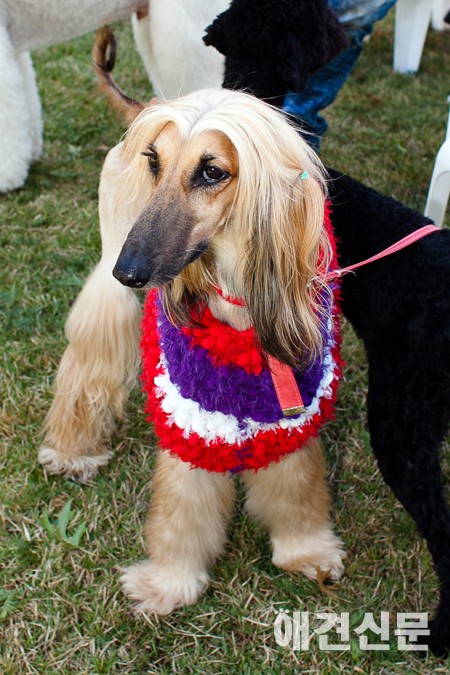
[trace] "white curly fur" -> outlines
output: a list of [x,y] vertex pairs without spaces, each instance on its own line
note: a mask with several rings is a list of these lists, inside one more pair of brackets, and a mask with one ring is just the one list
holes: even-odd
[[98,28],[102,24],[129,17],[138,11],[141,20],[134,14],[133,27],[137,46],[157,94],[162,97],[170,98],[204,87],[220,87],[223,77],[223,57],[214,48],[205,46],[201,39],[205,29],[229,5],[230,0],[153,0],[149,7],[149,0],[25,0],[0,0],[0,193],[20,188],[26,180],[31,163],[39,159],[42,151],[42,121],[40,101],[30,51],[68,40]]

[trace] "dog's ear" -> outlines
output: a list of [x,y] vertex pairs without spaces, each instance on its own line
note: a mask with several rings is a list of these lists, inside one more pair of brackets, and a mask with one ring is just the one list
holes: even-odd
[[214,46],[221,54],[226,55],[227,53],[227,32],[228,18],[227,11],[219,15],[211,25],[206,28],[206,35],[202,38],[206,46]]
[[206,29],[205,44],[216,47],[226,57],[224,87],[231,89],[243,89],[281,108],[288,90],[298,93],[305,89],[308,78],[326,65],[347,46],[347,39],[336,15],[325,0],[233,0],[231,6]]
[[260,218],[249,243],[243,275],[244,297],[262,350],[291,367],[304,367],[322,351],[321,326],[326,320],[309,289],[309,283],[318,272],[318,267],[327,266],[330,248],[324,224],[324,196],[318,181],[312,178],[298,179],[272,192],[267,202],[270,206],[265,216]]
[[[94,68],[100,88],[104,92],[115,108],[126,120],[128,123],[132,123],[138,115],[146,106],[139,102],[127,96],[116,84],[111,74],[115,64],[117,43],[114,34],[110,28],[106,27],[102,27],[97,31],[93,47],[92,55],[94,64]],[[150,100],[148,105],[152,105],[160,101],[155,97]]]

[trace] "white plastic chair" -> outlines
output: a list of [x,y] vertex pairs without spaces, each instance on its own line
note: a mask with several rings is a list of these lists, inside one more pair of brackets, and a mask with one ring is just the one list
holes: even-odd
[[[446,137],[444,142],[438,152],[433,171],[428,194],[425,210],[425,215],[433,220],[438,227],[442,227],[450,192],[450,113],[449,116]],[[450,96],[446,99],[450,104]]]
[[394,70],[400,73],[416,72],[419,67],[426,36],[431,19],[432,27],[438,31],[448,27],[443,19],[450,8],[450,0],[398,0],[395,9],[394,56]]

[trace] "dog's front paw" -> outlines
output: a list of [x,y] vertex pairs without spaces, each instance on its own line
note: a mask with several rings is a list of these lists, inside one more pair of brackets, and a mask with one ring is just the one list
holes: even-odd
[[154,612],[160,615],[167,615],[175,609],[186,605],[195,604],[199,596],[208,585],[208,577],[206,572],[195,572],[180,568],[166,567],[150,560],[146,560],[126,568],[121,578],[124,593],[135,602],[133,607],[134,613],[143,613]]
[[291,572],[300,572],[309,578],[314,580],[318,579],[317,568],[324,572],[329,571],[327,578],[334,580],[340,579],[344,569],[343,559],[346,555],[341,541],[330,528],[326,527],[313,534],[309,534],[301,536],[286,536],[272,539],[273,553],[272,561],[276,566]]
[[65,479],[85,482],[95,477],[99,467],[105,465],[112,456],[112,452],[105,449],[102,454],[89,456],[89,455],[82,456],[68,457],[54,449],[44,445],[39,449],[38,460],[44,467],[48,473],[55,474],[61,474]]

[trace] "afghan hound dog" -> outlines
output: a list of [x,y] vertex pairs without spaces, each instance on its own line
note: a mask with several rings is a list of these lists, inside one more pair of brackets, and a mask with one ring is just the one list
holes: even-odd
[[[49,472],[87,481],[110,459],[109,439],[139,372],[141,351],[148,413],[161,441],[153,482],[153,498],[145,528],[149,558],[126,569],[121,581],[137,612],[165,613],[195,601],[208,582],[208,568],[223,550],[233,499],[233,474],[240,473],[245,484],[247,509],[270,533],[274,565],[312,577],[340,578],[344,550],[330,523],[330,502],[321,450],[315,438],[323,419],[330,416],[340,369],[337,294],[341,292],[341,308],[364,343],[369,363],[368,420],[372,446],[384,479],[413,518],[421,535],[425,537],[441,584],[441,599],[428,636],[418,638],[439,655],[450,648],[450,518],[441,478],[439,451],[450,421],[450,231],[437,231],[394,255],[380,259],[343,278],[340,289],[325,280],[330,269],[352,265],[373,256],[431,221],[418,213],[333,170],[326,170],[283,114],[247,94],[223,90],[204,90],[169,103],[157,102],[144,107],[123,96],[104,72],[103,89],[133,121],[124,141],[109,152],[101,175],[99,208],[103,254],[73,307],[66,325],[69,344],[60,365],[39,460]],[[140,338],[141,307],[135,288],[148,289]]]
[[[241,473],[247,489],[247,509],[270,531],[275,565],[317,579],[318,570],[336,580],[342,573],[343,548],[330,523],[330,503],[321,449],[314,437],[321,419],[321,395],[326,418],[338,371],[329,343],[338,341],[332,324],[330,291],[312,279],[328,266],[332,242],[323,224],[325,184],[319,160],[281,113],[250,95],[223,90],[203,90],[170,103],[158,103],[145,107],[131,126],[124,141],[108,153],[100,184],[100,214],[103,255],[72,309],[67,324],[68,347],[56,378],[56,395],[47,421],[47,436],[38,458],[49,471],[82,480],[90,479],[112,456],[106,444],[138,373],[140,304],[132,288],[160,289],[158,298],[150,293],[145,307],[148,332],[143,339],[150,402],[154,398],[157,429],[162,437],[153,483],[153,500],[145,530],[150,559],[128,568],[123,577],[124,591],[134,600],[136,611],[166,614],[176,607],[195,602],[207,582],[207,568],[222,551],[233,501],[233,473]],[[267,358],[292,366],[298,378],[308,372],[310,392],[305,390],[305,411],[284,419],[267,367]],[[224,352],[220,339],[205,356],[202,324],[211,326],[210,336],[222,324],[228,345]],[[152,343],[152,329],[162,336],[163,350]],[[205,399],[206,377],[217,386]],[[230,391],[235,386],[236,405],[228,411]],[[231,296],[245,299],[245,307],[229,303]],[[192,346],[187,334],[199,337],[203,345]],[[276,445],[278,428],[281,432],[279,453]],[[197,372],[200,381],[189,387]],[[240,366],[247,356],[252,362]]]

